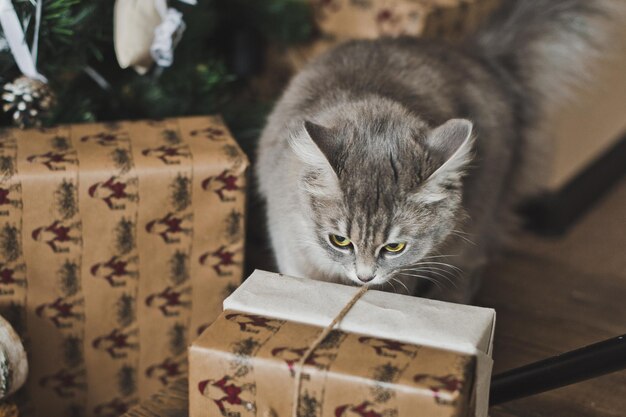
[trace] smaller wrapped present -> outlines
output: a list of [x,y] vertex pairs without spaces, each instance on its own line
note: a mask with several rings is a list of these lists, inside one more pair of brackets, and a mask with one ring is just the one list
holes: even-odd
[[496,312],[490,309],[446,303],[371,290],[367,291],[347,286],[256,271],[224,303],[224,312],[190,347],[189,362],[190,417],[223,416],[412,417],[418,409],[420,417],[487,416],[489,382],[492,364],[491,354]]
[[340,40],[360,38],[375,38],[383,36],[434,36],[452,39],[456,39],[473,30],[501,2],[498,0],[312,0],[316,24],[323,34]]
[[458,41],[473,31],[490,16],[500,4],[502,0],[310,0],[313,14],[314,25],[319,35],[309,42],[282,50],[269,50],[268,62],[272,62],[271,69],[266,75],[273,83],[285,79],[285,73],[293,74],[317,56],[342,42],[355,39],[375,39],[381,37],[409,36],[444,39],[451,41]]
[[11,403],[6,403],[4,404],[0,404],[0,417],[19,417],[19,411],[16,405]]

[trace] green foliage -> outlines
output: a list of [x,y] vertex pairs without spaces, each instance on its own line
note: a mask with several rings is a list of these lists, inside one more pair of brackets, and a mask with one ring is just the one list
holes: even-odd
[[265,34],[269,40],[282,43],[296,43],[305,41],[310,38],[312,30],[310,9],[305,6],[306,0],[283,0],[261,1],[239,0],[220,0],[220,7],[224,14],[231,17],[236,17],[234,24],[238,21],[244,20],[260,34]]
[[[247,135],[254,135],[269,106],[244,95],[250,77],[259,69],[264,47],[268,42],[286,43],[303,41],[309,37],[311,30],[309,6],[305,0],[199,0],[196,7],[174,0],[168,4],[182,12],[186,27],[183,37],[175,52],[174,64],[169,68],[151,70],[147,75],[139,75],[132,69],[119,69],[113,47],[113,0],[43,0],[37,69],[49,79],[51,87],[57,96],[58,105],[45,121],[44,125],[102,120],[153,118],[223,112],[231,122],[236,121],[232,128]],[[12,0],[23,24],[29,44],[33,38],[35,17],[34,0]],[[9,50],[0,50],[0,82],[5,83],[20,75]],[[86,68],[94,69],[109,85],[104,89],[87,74]],[[10,125],[10,115],[2,115],[0,125]],[[246,117],[233,117],[242,113]]]

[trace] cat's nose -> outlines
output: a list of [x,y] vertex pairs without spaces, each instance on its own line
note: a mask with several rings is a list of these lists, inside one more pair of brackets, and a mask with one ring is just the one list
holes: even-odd
[[370,282],[371,281],[375,278],[375,275],[357,275],[358,278],[361,282],[366,283]]

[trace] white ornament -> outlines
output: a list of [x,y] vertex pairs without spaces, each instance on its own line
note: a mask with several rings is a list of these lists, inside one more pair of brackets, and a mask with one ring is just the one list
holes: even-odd
[[174,57],[174,49],[182,37],[184,31],[186,26],[182,18],[182,13],[172,8],[167,9],[165,17],[161,24],[155,28],[153,41],[150,50],[151,55],[157,65],[161,67],[168,67],[172,65]]
[[154,0],[116,0],[114,8],[114,46],[118,62],[121,68],[133,67],[139,74],[145,74],[153,63],[150,50],[154,35],[154,30],[162,20],[161,16],[156,7]]
[[0,317],[0,400],[18,390],[25,382],[28,372],[28,363],[25,350],[19,337],[11,326],[4,318]]
[[[114,11],[114,45],[118,62],[121,68],[133,67],[140,74],[146,73],[154,63],[164,67],[171,65],[173,61],[173,50],[180,39],[185,27],[181,13],[172,8],[167,8],[167,0],[116,0]],[[179,0],[190,5],[196,4],[196,0]]]

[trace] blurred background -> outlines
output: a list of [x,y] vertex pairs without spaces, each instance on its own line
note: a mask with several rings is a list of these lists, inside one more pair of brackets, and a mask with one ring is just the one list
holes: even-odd
[[[19,0],[12,3],[24,33],[18,36],[29,46],[35,71],[46,83],[23,76],[23,67],[11,52],[7,36],[0,37],[0,84],[3,88],[1,126],[51,126],[66,123],[164,118],[188,115],[221,114],[248,155],[254,159],[254,145],[272,104],[293,74],[315,56],[334,45],[349,39],[402,35],[440,38],[459,43],[493,12],[503,0],[268,0],[261,2],[248,2],[244,0],[220,0],[140,1]],[[525,209],[532,227],[555,235],[561,233],[619,177],[618,159],[625,151],[619,144],[626,125],[623,115],[626,108],[626,28],[612,39],[611,56],[606,56],[569,104],[547,122],[554,139],[546,195]],[[603,162],[592,178],[583,176],[599,159]],[[607,152],[618,162],[606,165]]]

